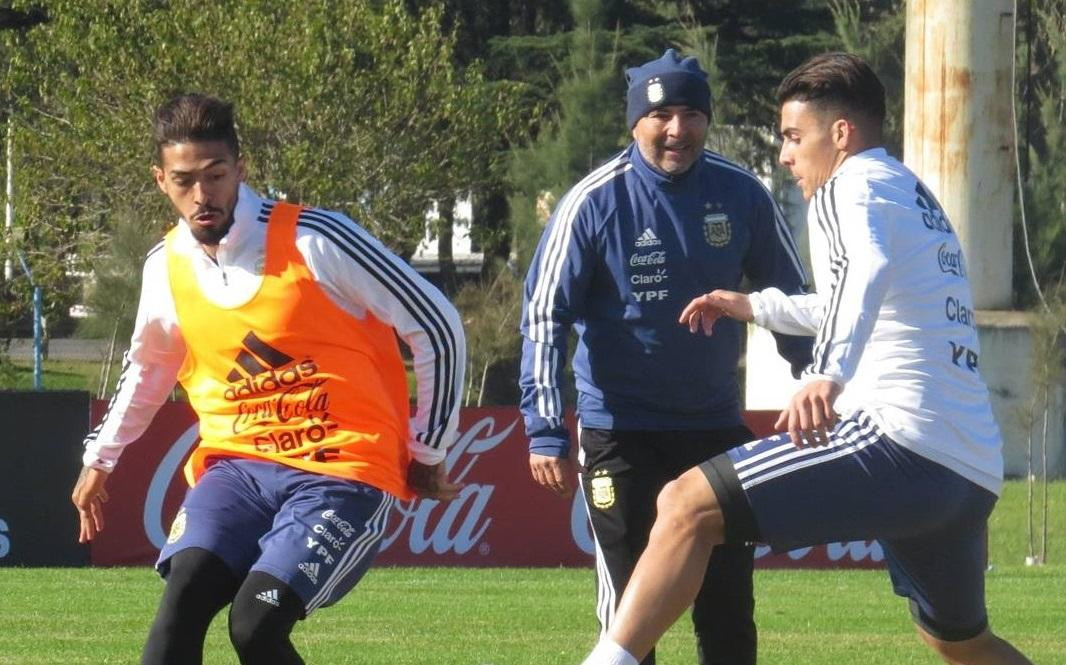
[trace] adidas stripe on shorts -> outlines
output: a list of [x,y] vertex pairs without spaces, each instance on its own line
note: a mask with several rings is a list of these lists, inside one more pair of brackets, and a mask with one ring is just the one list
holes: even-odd
[[770,545],[775,552],[824,543],[877,539],[883,548],[895,593],[909,599],[914,620],[933,636],[946,640],[965,640],[980,634],[987,625],[984,597],[987,520],[997,496],[952,471],[897,444],[883,434],[869,416],[860,411],[838,423],[827,446],[796,449],[786,433],[740,446],[699,465],[717,495],[724,516],[727,542],[757,541]]
[[289,585],[303,600],[306,614],[335,603],[352,589],[366,572],[379,549],[388,516],[395,501],[393,496],[364,483],[306,472],[272,462],[228,457],[212,463],[196,485],[189,489],[155,567],[166,577],[170,557],[185,548],[200,547],[220,556],[240,580],[253,570],[263,571]]

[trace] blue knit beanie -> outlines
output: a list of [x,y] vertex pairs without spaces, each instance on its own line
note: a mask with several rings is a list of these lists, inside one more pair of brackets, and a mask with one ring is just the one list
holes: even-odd
[[707,73],[703,71],[695,57],[681,58],[675,50],[670,48],[659,58],[637,67],[626,69],[626,78],[628,83],[626,116],[628,127],[632,129],[639,119],[656,108],[673,105],[686,105],[702,112],[709,117],[711,99]]

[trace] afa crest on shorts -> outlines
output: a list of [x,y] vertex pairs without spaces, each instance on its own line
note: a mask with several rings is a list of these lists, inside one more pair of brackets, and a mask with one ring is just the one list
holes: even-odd
[[184,507],[182,507],[173,520],[167,540],[167,544],[172,544],[178,541],[184,534],[186,529],[187,515]]
[[597,509],[606,510],[615,504],[615,493],[613,484],[613,480],[608,474],[607,469],[598,469],[593,475],[590,481],[592,503]]
[[713,247],[723,247],[729,244],[731,237],[731,224],[727,215],[723,213],[706,214],[703,219],[703,231],[705,240]]

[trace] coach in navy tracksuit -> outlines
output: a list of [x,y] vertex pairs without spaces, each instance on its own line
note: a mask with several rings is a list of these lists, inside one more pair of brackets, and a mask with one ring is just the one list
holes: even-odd
[[[717,288],[737,289],[744,276],[758,289],[774,286],[787,293],[799,293],[806,279],[784,219],[770,194],[754,175],[704,148],[711,104],[707,76],[694,58],[681,59],[671,48],[660,58],[628,71],[627,119],[635,141],[627,149],[584,178],[561,199],[541,240],[526,280],[523,316],[522,399],[533,477],[539,484],[564,496],[570,494],[570,445],[560,393],[571,325],[579,337],[572,362],[578,390],[581,482],[595,535],[599,589],[597,613],[604,631],[610,624],[617,601],[646,542],[654,516],[656,496],[664,484],[691,466],[753,437],[740,420],[737,369],[741,328],[734,321],[719,321],[712,338],[692,334],[677,322],[682,309],[692,298]],[[757,638],[752,613],[752,547],[725,546],[715,549],[704,584],[715,593],[699,595],[693,613],[701,663],[754,664]],[[797,372],[810,361],[810,338],[778,337],[778,348]]]

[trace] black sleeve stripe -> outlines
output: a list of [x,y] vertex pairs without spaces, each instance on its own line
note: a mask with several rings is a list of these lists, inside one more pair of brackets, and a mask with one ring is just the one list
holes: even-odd
[[829,347],[837,333],[837,325],[846,282],[849,261],[840,228],[840,222],[835,200],[835,180],[831,180],[819,199],[816,211],[819,224],[826,233],[831,245],[830,268],[834,277],[829,306],[829,310],[825,313],[815,349],[813,366],[817,367],[817,373],[824,373],[828,367],[829,357]]
[[267,223],[275,205],[276,201],[264,200],[257,217],[257,221],[263,223]]
[[[828,256],[832,257],[834,253],[832,238],[826,226],[823,211],[822,203],[824,190],[819,189],[815,194],[810,204],[815,212],[814,219],[826,240]],[[828,302],[827,310],[824,314],[815,339],[812,360],[809,371],[813,373],[816,365],[821,355],[821,350],[824,345],[823,332],[828,316]],[[837,273],[836,268],[831,261],[830,269],[835,278]],[[830,297],[833,293],[831,284],[830,285]]]
[[407,310],[415,321],[426,331],[435,354],[435,382],[428,424],[429,435],[421,442],[434,448],[439,448],[447,421],[457,399],[455,382],[456,364],[456,341],[452,330],[441,312],[428,297],[395,262],[401,260],[390,253],[383,252],[339,218],[319,210],[305,209],[300,214],[299,226],[314,230],[333,243],[359,265],[377,278],[380,285],[395,297]]
[[130,366],[129,351],[127,350],[123,355],[122,367],[116,387],[108,404],[107,409],[104,415],[97,426],[85,437],[83,445],[87,445],[98,438],[99,433],[110,416],[112,410],[126,378],[126,373]]
[[165,240],[161,240],[153,246],[146,254],[146,259],[150,257],[165,247]]
[[[442,403],[450,405],[454,399],[452,382],[443,382],[444,377],[451,374],[451,369],[454,364],[453,354],[449,345],[445,344],[443,354],[440,340],[446,330],[450,338],[450,330],[438,320],[431,318],[433,309],[424,299],[413,298],[398,285],[379,278],[379,283],[402,303],[420,325],[430,333],[429,338],[436,355],[435,366],[436,384],[434,388],[429,420],[429,429],[437,429],[433,426],[444,423],[448,411],[442,411]],[[394,280],[399,276],[390,265],[366,253],[365,243],[360,243],[355,235],[350,235],[336,224],[331,224],[325,219],[306,219],[302,212],[299,225],[316,231],[332,242],[370,273],[377,275],[391,271]],[[440,445],[439,431],[432,442],[421,441],[436,448]],[[346,236],[348,244],[340,239],[335,234]],[[360,244],[364,245],[362,252],[358,251]]]

